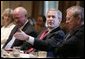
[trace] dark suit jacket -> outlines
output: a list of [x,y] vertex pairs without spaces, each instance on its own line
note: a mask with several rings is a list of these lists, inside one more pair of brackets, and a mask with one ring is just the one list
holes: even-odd
[[[33,27],[30,23],[29,20],[28,22],[24,27],[22,30],[23,31],[27,34],[33,36],[33,37],[37,37],[37,35]],[[3,49],[12,38],[15,32],[16,33],[18,31],[18,27],[16,25],[13,30],[12,30],[10,35],[7,41],[3,47]],[[14,46],[21,46],[22,45],[24,41],[19,40],[15,40],[11,48]]]
[[[55,57],[55,52],[54,52],[54,48],[56,48],[58,44],[61,43],[63,41],[65,35],[64,32],[60,29],[60,27],[56,28],[49,33],[47,36],[43,38],[42,40],[39,40],[40,35],[43,33],[43,31],[41,33],[37,38],[35,38],[34,45],[32,47],[38,50],[37,51],[42,50],[42,51],[52,52],[52,54],[50,55],[50,57]],[[27,43],[22,46],[21,50],[25,50],[29,48],[30,48],[29,45],[27,45],[28,43]],[[52,56],[52,55],[54,55]]]
[[72,32],[71,31],[70,36],[67,37],[67,35],[65,39],[67,41],[64,41],[60,48],[56,48],[55,50],[57,54],[55,55],[58,57],[66,57],[71,58],[69,57],[73,58],[71,57],[75,58],[73,57],[77,58],[84,57],[84,25],[76,29]]
[[55,57],[54,47],[55,49],[59,43],[62,42],[65,34],[64,33],[60,28],[59,26],[58,28],[56,28],[53,30],[45,37],[44,38],[43,40],[39,40],[39,38],[37,38],[35,39],[33,47],[38,50],[47,51],[47,52],[51,52],[53,56],[50,55],[50,57]]

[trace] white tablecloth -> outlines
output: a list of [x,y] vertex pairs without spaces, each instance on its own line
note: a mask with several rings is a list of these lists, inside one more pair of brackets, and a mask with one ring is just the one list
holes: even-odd
[[[3,51],[5,52],[1,54],[2,56],[0,57],[5,58],[47,58],[46,57],[45,53],[46,55],[47,53],[43,51],[37,52],[39,54],[35,54],[37,53],[35,52],[28,54],[23,53],[23,51],[20,52],[18,57],[16,54],[16,57],[14,55],[13,51],[11,51],[8,53],[7,51]],[[4,54],[4,55],[3,56],[3,54]]]

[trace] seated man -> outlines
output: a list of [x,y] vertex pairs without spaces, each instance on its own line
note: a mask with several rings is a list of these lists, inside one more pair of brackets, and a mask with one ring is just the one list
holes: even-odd
[[14,35],[18,40],[25,41],[31,44],[33,48],[38,49],[36,50],[47,51],[47,57],[55,57],[54,47],[55,48],[56,48],[58,44],[62,42],[65,34],[64,33],[60,27],[60,24],[62,20],[62,14],[58,9],[57,11],[53,9],[52,9],[47,12],[46,21],[46,25],[47,29],[46,30],[41,33],[43,34],[39,34],[41,35],[37,38],[35,38],[26,34],[23,32],[22,33],[20,32],[15,33]]
[[15,37],[13,35],[18,31],[23,31],[27,34],[32,36],[35,37],[37,36],[35,31],[34,30],[33,26],[32,26],[27,18],[27,10],[25,8],[21,7],[18,7],[14,9],[13,13],[13,17],[15,21],[16,25],[12,31],[7,41],[3,47],[3,48],[7,50],[8,49],[13,48],[15,46],[19,46],[24,45],[22,44],[26,41],[16,40],[15,41]]
[[56,56],[62,58],[79,58],[84,57],[84,8],[83,8],[79,6],[73,6],[67,9],[66,20],[67,27],[68,31],[69,31],[64,40],[63,44],[60,45],[61,47],[55,49],[55,50],[57,54]]

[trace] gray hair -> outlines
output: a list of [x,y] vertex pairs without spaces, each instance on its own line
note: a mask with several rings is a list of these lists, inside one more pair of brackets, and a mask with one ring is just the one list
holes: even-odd
[[13,10],[9,8],[7,8],[7,10],[6,8],[2,14],[2,19],[5,14],[12,16],[13,14]]
[[[49,11],[55,11],[55,14],[57,19],[55,19],[59,21],[57,23],[55,27],[55,28],[60,26],[62,19],[62,12],[60,10],[50,9],[49,9],[47,13],[48,15]],[[48,27],[47,22],[46,20],[45,26]]]
[[72,12],[74,17],[78,17],[78,15],[83,23],[84,21],[84,8],[79,6],[73,6],[69,8],[68,7],[67,12],[70,11]]
[[56,15],[61,22],[62,20],[62,12],[59,10],[53,9],[49,9],[47,13],[49,13],[49,11],[55,11],[56,13]]
[[57,10],[57,16],[60,21],[62,21],[62,12],[59,10]]
[[3,20],[2,20],[1,19],[2,26],[6,26],[11,23],[12,22],[14,22],[13,15],[13,10],[10,8],[6,8],[8,9],[5,9],[1,16],[2,18],[3,19],[4,19],[5,14],[6,15],[10,18],[7,22],[8,24],[5,24]]

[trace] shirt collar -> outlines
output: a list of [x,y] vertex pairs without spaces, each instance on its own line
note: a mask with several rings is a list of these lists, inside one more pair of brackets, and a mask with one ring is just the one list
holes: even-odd
[[28,19],[23,26],[19,28],[22,30],[24,27],[28,22]]

